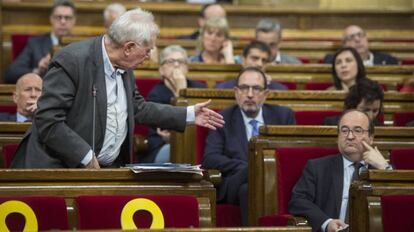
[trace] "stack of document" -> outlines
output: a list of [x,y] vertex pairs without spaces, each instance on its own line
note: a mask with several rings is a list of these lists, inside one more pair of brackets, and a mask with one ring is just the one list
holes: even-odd
[[142,164],[130,164],[126,165],[126,167],[131,169],[134,173],[140,173],[161,172],[167,172],[186,173],[195,174],[203,176],[203,169],[200,168],[200,165],[183,164],[169,163],[144,163]]

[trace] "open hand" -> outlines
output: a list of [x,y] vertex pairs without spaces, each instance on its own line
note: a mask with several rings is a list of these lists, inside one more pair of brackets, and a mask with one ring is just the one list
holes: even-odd
[[194,106],[195,110],[195,124],[199,126],[206,127],[210,129],[216,130],[217,127],[221,128],[224,124],[225,123],[223,119],[222,115],[219,114],[210,109],[206,107],[211,103],[211,99],[207,101],[202,103],[199,103]]

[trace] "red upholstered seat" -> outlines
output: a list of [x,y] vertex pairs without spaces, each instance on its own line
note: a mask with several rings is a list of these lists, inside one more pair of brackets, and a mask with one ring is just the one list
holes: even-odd
[[[68,218],[65,200],[63,197],[49,196],[29,196],[27,197],[0,197],[0,211],[5,211],[15,210],[16,208],[8,204],[12,201],[17,201],[22,202],[29,206],[34,213],[37,221],[38,227],[36,231],[57,230],[69,230],[68,222]],[[6,224],[10,231],[22,231],[25,225],[26,221],[21,213],[11,213],[6,216]],[[0,224],[5,220],[4,218],[0,218]]]
[[18,147],[18,144],[7,144],[3,145],[3,152],[4,168],[10,168],[13,157]]
[[136,84],[139,91],[141,95],[145,98],[147,98],[148,95],[155,85],[156,85],[162,81],[159,79],[149,79],[140,77],[136,77]]
[[[142,198],[147,199],[155,203],[161,211],[164,218],[165,228],[171,228],[176,227],[180,228],[191,227],[199,227],[199,212],[198,201],[194,196],[174,195],[120,195],[116,196],[80,196],[75,199],[78,212],[78,229],[86,230],[89,229],[121,229],[121,213],[125,205],[132,200]],[[152,222],[152,215],[146,210],[140,210],[134,213],[133,220],[137,228],[149,228]],[[141,203],[139,206],[143,206]]]
[[343,113],[340,111],[295,111],[295,117],[297,126],[298,125],[323,125],[323,122],[326,117],[337,116],[339,116]]
[[13,103],[9,103],[11,104],[0,104],[0,112],[15,113],[16,113],[17,109],[17,106]]
[[289,89],[287,90],[296,90],[297,88],[297,84],[295,82],[281,81],[282,82],[278,82],[284,85]]
[[288,203],[291,197],[291,192],[294,186],[302,174],[302,171],[308,160],[318,158],[324,156],[336,154],[338,153],[338,148],[310,147],[303,147],[291,148],[285,147],[287,148],[279,148],[275,150],[277,183],[275,183],[276,191],[277,192],[278,212],[274,215],[267,215],[259,218],[259,225],[264,226],[286,226],[289,215],[288,210]]
[[216,226],[219,227],[240,227],[241,225],[241,213],[240,208],[238,205],[224,204],[217,204],[216,207]]
[[323,83],[311,82],[309,82],[305,84],[305,89],[308,90],[325,90],[330,87],[333,86],[333,83],[329,82]]
[[400,149],[393,149],[391,152],[390,157],[390,161],[394,168],[398,169],[409,170],[414,170],[414,149],[412,148],[402,148]]
[[383,226],[383,232],[408,231],[413,231],[414,225],[414,195],[382,195],[381,198],[382,218]]
[[414,112],[395,112],[393,116],[393,125],[396,126],[404,126],[409,122],[414,120]]
[[24,34],[13,34],[11,35],[12,49],[12,58],[13,60],[19,55],[26,45],[27,42],[29,38],[33,36],[34,35]]

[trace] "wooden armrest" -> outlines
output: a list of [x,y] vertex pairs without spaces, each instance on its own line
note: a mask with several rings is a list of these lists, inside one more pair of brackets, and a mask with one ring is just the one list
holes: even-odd
[[209,180],[215,187],[219,187],[217,186],[220,185],[222,180],[222,176],[220,171],[215,169],[208,169],[210,170],[206,170]]
[[146,138],[140,135],[135,135],[134,138],[134,147],[133,145],[134,150],[134,154],[138,154],[138,156],[143,155],[141,154],[146,154],[148,151],[148,142]]
[[289,216],[288,221],[288,225],[291,226],[310,226],[306,218],[302,217],[294,216]]

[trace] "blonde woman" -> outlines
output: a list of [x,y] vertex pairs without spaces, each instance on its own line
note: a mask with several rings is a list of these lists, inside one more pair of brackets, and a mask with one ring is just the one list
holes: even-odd
[[226,19],[222,17],[212,17],[207,20],[205,24],[201,30],[199,52],[197,55],[190,57],[190,62],[196,62],[210,64],[234,64],[233,47],[231,40],[229,38],[229,27]]

